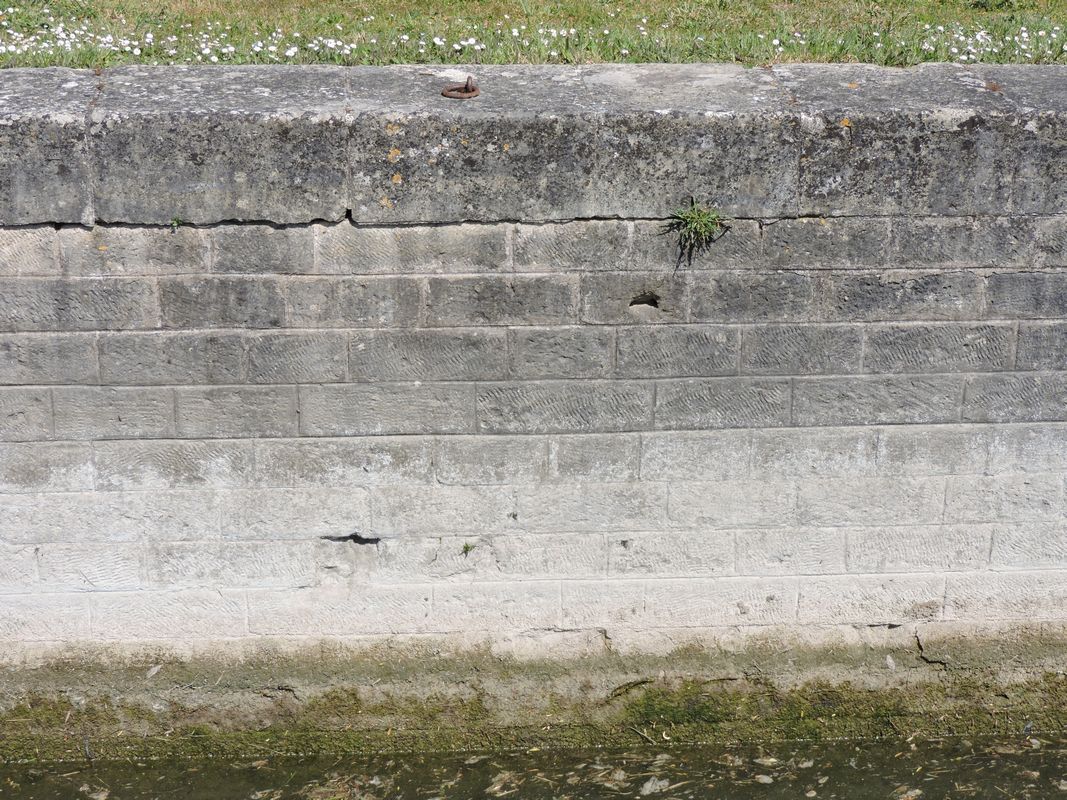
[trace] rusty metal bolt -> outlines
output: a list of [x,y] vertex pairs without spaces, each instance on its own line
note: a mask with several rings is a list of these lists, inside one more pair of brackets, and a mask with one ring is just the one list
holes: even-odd
[[444,97],[456,99],[468,99],[476,97],[480,94],[480,90],[475,84],[472,76],[468,76],[465,84],[453,85],[446,88],[441,92]]

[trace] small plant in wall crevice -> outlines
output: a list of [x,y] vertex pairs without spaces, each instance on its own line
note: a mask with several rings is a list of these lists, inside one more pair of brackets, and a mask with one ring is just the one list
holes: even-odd
[[697,202],[692,196],[689,205],[678,209],[670,215],[663,231],[664,234],[676,233],[678,237],[678,258],[676,268],[684,261],[691,265],[694,256],[708,249],[712,243],[723,236],[729,229],[720,213],[715,210]]

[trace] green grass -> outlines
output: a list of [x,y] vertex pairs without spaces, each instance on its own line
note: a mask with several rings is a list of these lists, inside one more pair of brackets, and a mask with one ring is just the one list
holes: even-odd
[[990,63],[1067,63],[1067,0],[887,0],[880,2],[849,0],[805,0],[801,2],[762,0],[657,0],[614,2],[575,0],[462,2],[458,0],[374,0],[370,2],[275,0],[61,0],[0,8],[0,66],[59,65],[97,67],[128,63],[328,63],[353,64],[434,63],[561,63],[726,61],[752,65],[796,61],[857,62],[904,66],[929,61],[976,61]]

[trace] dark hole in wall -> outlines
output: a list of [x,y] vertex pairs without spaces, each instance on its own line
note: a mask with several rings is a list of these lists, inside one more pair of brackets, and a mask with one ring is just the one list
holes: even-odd
[[655,292],[649,291],[645,291],[636,295],[629,303],[629,307],[641,306],[645,306],[659,309],[660,298]]

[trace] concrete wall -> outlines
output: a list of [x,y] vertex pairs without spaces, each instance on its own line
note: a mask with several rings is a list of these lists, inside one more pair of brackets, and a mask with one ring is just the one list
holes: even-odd
[[[1067,69],[945,66],[898,72],[860,66],[737,67],[479,68],[483,96],[463,103],[438,96],[454,72],[429,68],[10,70],[0,76],[0,638],[13,651],[74,642],[201,641],[429,634],[502,637],[568,630],[635,638],[760,626],[798,627],[1067,620]],[[693,196],[728,215],[729,231],[706,252],[681,265],[662,220]],[[378,543],[332,539],[357,533]]]

